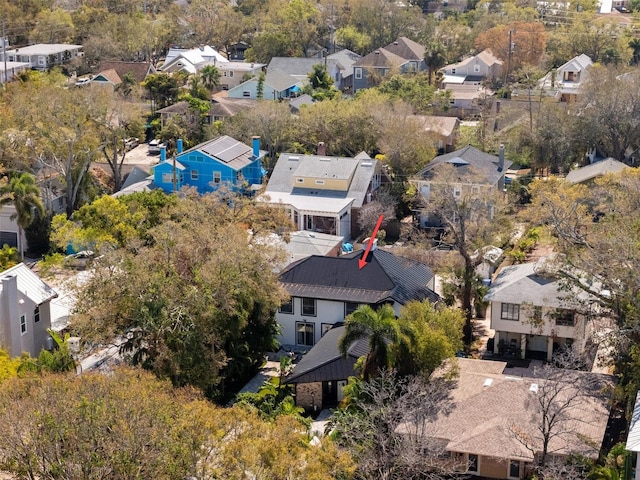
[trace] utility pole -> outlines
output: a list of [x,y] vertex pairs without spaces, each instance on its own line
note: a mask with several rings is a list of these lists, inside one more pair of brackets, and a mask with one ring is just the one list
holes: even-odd
[[6,34],[5,21],[3,18],[2,23],[2,49],[3,53],[4,71],[4,76],[3,89],[6,89],[6,85],[8,80],[7,63],[6,52],[6,42],[7,44]]
[[505,80],[504,82],[506,87],[506,83],[507,84],[511,68],[511,62],[513,50],[514,44],[513,46],[512,37],[512,30],[509,30],[508,35],[508,58],[507,67],[505,75]]

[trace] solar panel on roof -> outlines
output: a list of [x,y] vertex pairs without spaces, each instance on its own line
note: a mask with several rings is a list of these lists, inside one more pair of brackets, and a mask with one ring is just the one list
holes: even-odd
[[230,137],[223,137],[202,147],[202,151],[207,154],[215,157],[227,163],[228,163],[240,156],[250,151],[250,147]]

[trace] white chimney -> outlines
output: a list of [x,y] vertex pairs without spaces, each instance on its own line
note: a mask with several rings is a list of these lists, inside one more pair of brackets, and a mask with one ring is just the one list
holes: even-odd
[[[370,251],[372,251],[376,250],[377,246],[377,242],[378,240],[379,239],[375,238],[371,246]],[[366,248],[371,239],[372,238],[368,237],[364,239],[363,244],[365,246],[365,250]]]

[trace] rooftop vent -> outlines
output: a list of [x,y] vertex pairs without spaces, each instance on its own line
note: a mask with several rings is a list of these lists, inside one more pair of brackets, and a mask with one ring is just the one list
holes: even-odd
[[492,385],[493,381],[493,379],[491,378],[486,378],[483,384],[483,387],[488,387]]
[[530,386],[529,390],[533,393],[537,393],[538,391],[538,384],[534,383],[533,382]]
[[289,156],[288,159],[292,161],[298,161],[300,157],[296,156]]
[[361,166],[369,167],[373,165],[373,163],[368,161],[364,162],[363,163],[362,161]]
[[327,157],[322,157],[318,160],[325,162],[329,162],[331,159]]

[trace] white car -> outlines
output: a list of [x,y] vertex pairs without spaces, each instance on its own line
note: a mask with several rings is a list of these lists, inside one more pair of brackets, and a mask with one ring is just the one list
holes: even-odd
[[75,85],[79,87],[87,85],[91,83],[92,82],[92,78],[80,78],[76,81]]

